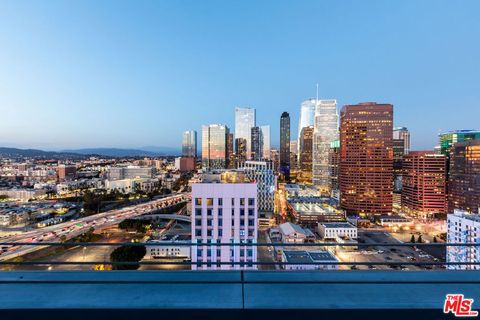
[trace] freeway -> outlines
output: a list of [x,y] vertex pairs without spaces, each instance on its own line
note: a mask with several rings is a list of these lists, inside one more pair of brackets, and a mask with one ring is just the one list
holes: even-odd
[[[0,240],[3,243],[27,243],[60,242],[61,237],[65,236],[66,240],[70,239],[86,232],[91,228],[98,230],[115,225],[126,219],[138,216],[163,208],[167,207],[188,199],[186,194],[177,194],[171,196],[119,209],[109,211],[77,219],[47,227],[30,231],[2,237]],[[2,245],[0,242],[0,261],[2,261],[18,257],[31,252],[44,248],[46,246],[20,245]]]

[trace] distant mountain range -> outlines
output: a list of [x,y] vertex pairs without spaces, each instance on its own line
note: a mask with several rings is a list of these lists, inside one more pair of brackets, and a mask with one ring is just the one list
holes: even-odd
[[179,150],[173,148],[155,147],[142,147],[144,148],[134,149],[110,148],[93,148],[75,149],[63,150],[60,152],[72,153],[86,155],[99,155],[113,157],[122,157],[145,156],[174,156],[180,154]]
[[172,156],[179,155],[180,151],[174,148],[149,146],[136,149],[108,148],[95,148],[73,149],[57,151],[47,151],[36,149],[24,149],[5,147],[0,147],[0,157],[35,157],[48,158],[71,157],[75,157],[91,155],[95,155],[111,157],[119,157],[152,156]]

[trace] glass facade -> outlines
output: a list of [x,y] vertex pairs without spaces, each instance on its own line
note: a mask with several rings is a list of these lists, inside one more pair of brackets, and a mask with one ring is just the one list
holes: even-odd
[[270,125],[262,125],[264,126],[260,126],[262,132],[263,138],[263,159],[265,159],[269,160],[271,157],[270,153],[271,151],[270,129]]
[[298,155],[300,155],[300,146],[301,132],[303,128],[313,126],[314,124],[315,113],[316,99],[310,99],[303,102],[302,103],[300,109],[300,114],[298,130],[297,138],[298,144],[298,150],[294,151]]
[[279,166],[280,173],[284,175],[288,180],[290,172],[290,118],[288,112],[283,112],[281,116],[280,123],[280,168]]
[[262,131],[260,127],[252,127],[251,130],[251,153],[252,159],[257,161],[262,160],[263,156],[263,135]]
[[197,155],[197,132],[193,130],[189,130],[191,131],[186,131],[183,133],[182,148],[182,155],[185,157],[196,157]]
[[448,156],[449,150],[455,143],[460,142],[472,140],[480,140],[480,131],[472,130],[458,130],[456,131],[447,132],[439,135],[440,143],[441,153]]
[[237,107],[235,110],[235,139],[241,138],[246,140],[247,152],[247,159],[251,159],[251,128],[256,126],[256,110],[253,108],[243,108]]
[[213,124],[211,125],[204,125],[202,128],[202,163],[204,169],[222,169],[227,167],[228,161],[228,141],[229,129],[226,125]]
[[326,192],[331,191],[330,185],[331,177],[330,179],[329,157],[330,145],[333,141],[338,140],[338,121],[337,104],[336,100],[319,100],[316,106],[315,113],[314,133],[313,152],[313,184],[317,186],[322,190]]

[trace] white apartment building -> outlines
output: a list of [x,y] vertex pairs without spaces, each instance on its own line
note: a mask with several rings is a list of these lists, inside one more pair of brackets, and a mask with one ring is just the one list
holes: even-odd
[[[205,244],[226,243],[246,244],[243,246],[223,246],[199,245],[192,248],[192,262],[201,262],[204,264],[192,264],[192,270],[219,269],[256,269],[256,265],[250,263],[257,261],[257,247],[247,245],[257,242],[258,218],[257,203],[257,183],[251,183],[237,172],[224,172],[220,174],[212,174],[204,175],[202,182],[192,184],[192,242]],[[241,264],[219,264],[236,262]]]
[[273,163],[270,161],[246,161],[241,168],[249,179],[257,183],[258,210],[262,212],[273,212],[274,208],[274,196],[276,189],[277,182],[277,178],[273,169]]
[[[455,213],[447,215],[447,243],[480,243],[480,215],[468,213],[464,211],[455,210]],[[470,246],[447,246],[447,262],[480,262],[480,247]],[[460,270],[480,270],[480,265],[450,265],[447,269]]]
[[357,232],[357,227],[347,222],[322,222],[318,224],[318,232],[322,239],[330,239],[345,238],[356,239],[358,235]]

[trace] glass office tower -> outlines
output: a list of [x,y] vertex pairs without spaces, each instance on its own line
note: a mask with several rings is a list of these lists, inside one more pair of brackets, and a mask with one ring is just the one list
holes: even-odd
[[228,141],[229,129],[226,125],[216,124],[202,126],[202,164],[204,169],[222,169],[227,167],[228,161]]
[[197,132],[193,130],[188,130],[190,131],[186,131],[183,133],[182,148],[182,156],[185,157],[196,157],[197,155]]
[[315,113],[313,157],[313,184],[319,187],[323,192],[330,192],[330,182],[331,181],[329,164],[329,155],[331,143],[338,140],[338,121],[337,104],[336,100],[319,100],[316,106]]
[[246,140],[247,152],[247,159],[251,159],[251,128],[256,126],[256,110],[253,108],[244,108],[237,107],[235,110],[235,139],[241,138]]

